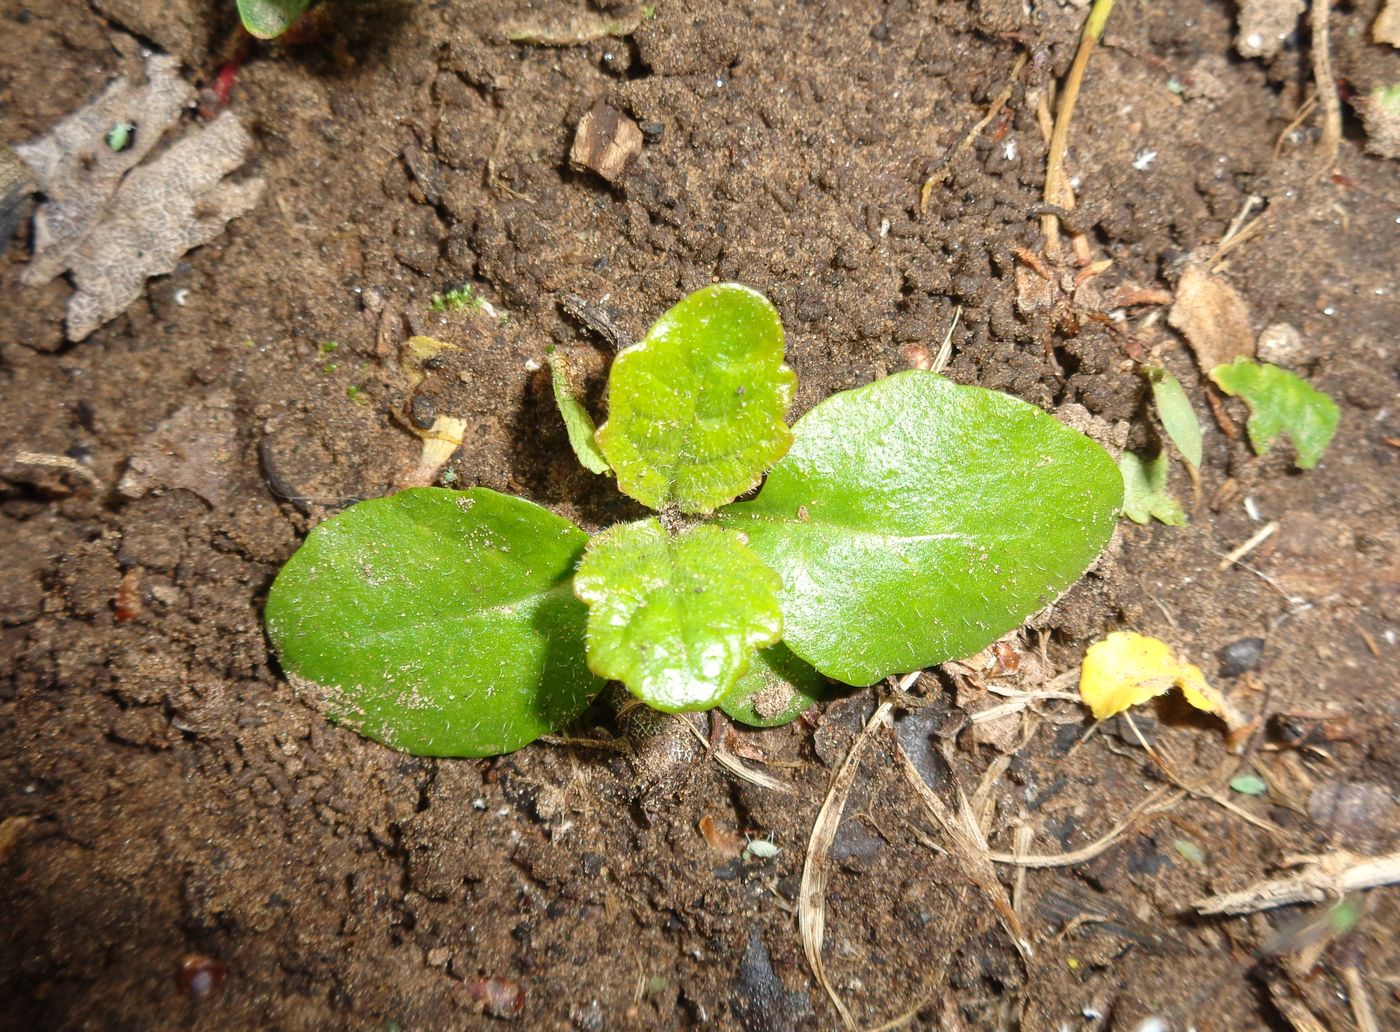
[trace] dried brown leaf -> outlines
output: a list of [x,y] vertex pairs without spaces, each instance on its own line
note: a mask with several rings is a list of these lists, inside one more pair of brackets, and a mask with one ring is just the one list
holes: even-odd
[[1203,265],[1189,265],[1181,277],[1169,316],[1169,324],[1185,336],[1195,355],[1201,370],[1207,373],[1219,365],[1231,363],[1238,357],[1253,357],[1255,345],[1248,308],[1243,299],[1226,281],[1213,275]]
[[231,497],[238,471],[238,429],[233,409],[234,399],[228,391],[217,391],[203,400],[184,406],[143,439],[130,459],[127,472],[117,488],[126,497],[139,497],[158,487],[186,489],[198,495],[216,509]]

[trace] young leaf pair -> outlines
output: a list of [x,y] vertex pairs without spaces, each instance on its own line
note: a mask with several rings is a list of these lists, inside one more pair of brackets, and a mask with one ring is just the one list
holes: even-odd
[[[394,747],[435,755],[479,755],[509,751],[577,716],[606,678],[620,680],[646,703],[670,711],[722,706],[739,720],[770,725],[796,716],[828,676],[855,686],[975,652],[1048,603],[1083,572],[1110,536],[1123,487],[1114,463],[1100,447],[1026,402],[915,370],[827,398],[790,428],[783,421],[795,387],[777,313],[761,294],[729,284],[703,288],[670,309],[640,343],[619,353],[609,376],[609,419],[596,431],[556,362],[555,387],[572,443],[589,469],[614,472],[621,490],[662,513],[588,538],[573,525],[532,504],[479,488],[464,492],[421,488],[357,505],[318,527],[278,577],[266,607],[269,635],[292,679],[319,699],[332,717]],[[752,500],[732,502],[763,480]]]

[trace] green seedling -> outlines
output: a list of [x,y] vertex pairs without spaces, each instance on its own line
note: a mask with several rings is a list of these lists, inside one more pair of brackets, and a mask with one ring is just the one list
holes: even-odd
[[1228,395],[1242,397],[1250,410],[1246,428],[1256,454],[1264,454],[1281,433],[1286,433],[1293,443],[1297,466],[1302,469],[1314,468],[1329,445],[1339,422],[1339,411],[1333,400],[1296,375],[1276,366],[1241,357],[1231,364],[1217,366],[1208,375]]
[[236,0],[243,25],[250,34],[261,39],[272,39],[286,32],[316,0]]
[[1143,371],[1149,381],[1159,418],[1168,437],[1193,471],[1200,468],[1203,457],[1203,441],[1201,427],[1186,393],[1179,380],[1168,370],[1158,367],[1146,367]]
[[136,129],[135,124],[124,121],[116,124],[109,130],[106,136],[106,143],[111,151],[120,152],[128,148],[133,141]]
[[1125,451],[1119,461],[1124,485],[1123,514],[1137,524],[1148,524],[1154,517],[1161,523],[1173,526],[1186,526],[1187,518],[1181,505],[1168,489],[1169,461],[1164,451],[1150,460],[1137,453]]
[[660,513],[589,536],[535,504],[483,489],[418,488],[355,505],[317,527],[276,578],[265,610],[269,637],[290,679],[332,718],[392,747],[428,755],[477,756],[508,752],[575,719],[610,678],[652,707],[673,712],[719,707],[743,722],[768,727],[794,719],[834,679],[854,686],[974,653],[1046,605],[1082,574],[1109,539],[1122,498],[1122,478],[1104,449],[1033,406],[997,392],[957,385],[932,372],[910,371],[826,399],[789,428],[785,418],[795,388],[777,312],[762,294],[723,283],[690,294],[660,318],[641,342],[620,352],[609,373],[608,418],[598,430],[554,358],[554,387],[573,445],[588,469],[615,476],[620,490]]
[[452,289],[440,294],[436,293],[431,296],[429,306],[432,311],[442,313],[450,311],[458,311],[469,308],[478,309],[482,308],[482,301],[474,295],[473,288],[469,284],[465,284],[461,287]]
[[1233,777],[1229,782],[1229,786],[1233,791],[1250,796],[1262,796],[1268,789],[1268,785],[1264,780],[1256,775],[1245,774]]

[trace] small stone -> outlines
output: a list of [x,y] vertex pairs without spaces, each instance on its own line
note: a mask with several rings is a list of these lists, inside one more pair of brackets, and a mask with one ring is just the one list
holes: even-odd
[[1388,787],[1376,783],[1327,781],[1317,786],[1310,795],[1307,806],[1310,817],[1324,833],[1358,844],[1368,844],[1372,841],[1385,841],[1394,835],[1397,809]]
[[621,176],[627,167],[641,152],[644,138],[643,133],[634,120],[613,108],[603,100],[599,100],[579,122],[570,154],[571,164],[576,168],[593,171],[609,182],[614,182]]
[[1296,370],[1314,357],[1312,350],[1297,329],[1290,324],[1278,323],[1269,326],[1262,331],[1257,341],[1257,357],[1261,361]]
[[216,993],[224,982],[227,972],[227,966],[219,960],[203,955],[196,954],[187,956],[183,959],[177,971],[176,978],[177,986],[182,993],[198,1000],[206,999]]
[[585,1004],[575,1005],[570,1009],[570,1019],[575,1028],[583,1032],[601,1032],[605,1027],[604,1015],[601,1005],[598,1000],[594,999]]
[[452,956],[452,951],[447,947],[440,946],[429,949],[426,956],[427,966],[438,968],[447,966]]
[[1266,641],[1260,637],[1245,637],[1230,643],[1220,649],[1217,654],[1220,664],[1220,676],[1227,678],[1235,678],[1258,667]]

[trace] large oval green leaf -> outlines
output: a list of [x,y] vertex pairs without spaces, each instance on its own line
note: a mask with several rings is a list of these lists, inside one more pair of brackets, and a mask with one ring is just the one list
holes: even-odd
[[783,630],[778,602],[779,578],[750,551],[739,533],[710,525],[698,526],[673,536],[655,518],[613,527],[592,539],[575,578],[575,592],[588,606],[588,662],[596,674],[623,682],[637,697],[654,708],[670,711],[700,710],[716,706],[749,667],[755,649],[776,643]]
[[722,510],[723,522],[748,534],[753,550],[783,578],[784,642],[798,655],[827,675],[855,685],[972,654],[1044,606],[1081,575],[1110,537],[1122,495],[1122,478],[1104,449],[1029,404],[997,392],[957,385],[932,373],[911,370],[827,399],[797,422],[792,451],[773,469],[757,498]]
[[463,492],[423,487],[360,503],[318,526],[280,572],[270,592],[265,614],[268,634],[288,675],[333,719],[391,747],[425,756],[487,756],[512,751],[577,717],[603,684],[589,672],[584,655],[585,608],[573,595],[571,577],[587,537],[570,522],[528,502],[477,487]]
[[758,292],[737,284],[718,284],[694,292],[675,305],[653,325],[644,340],[619,352],[609,375],[609,418],[597,433],[597,443],[617,475],[620,490],[656,510],[673,505],[685,512],[707,512],[754,487],[766,470],[786,452],[793,438],[783,419],[795,390],[796,377],[783,362],[784,346],[780,318],[770,302]]

